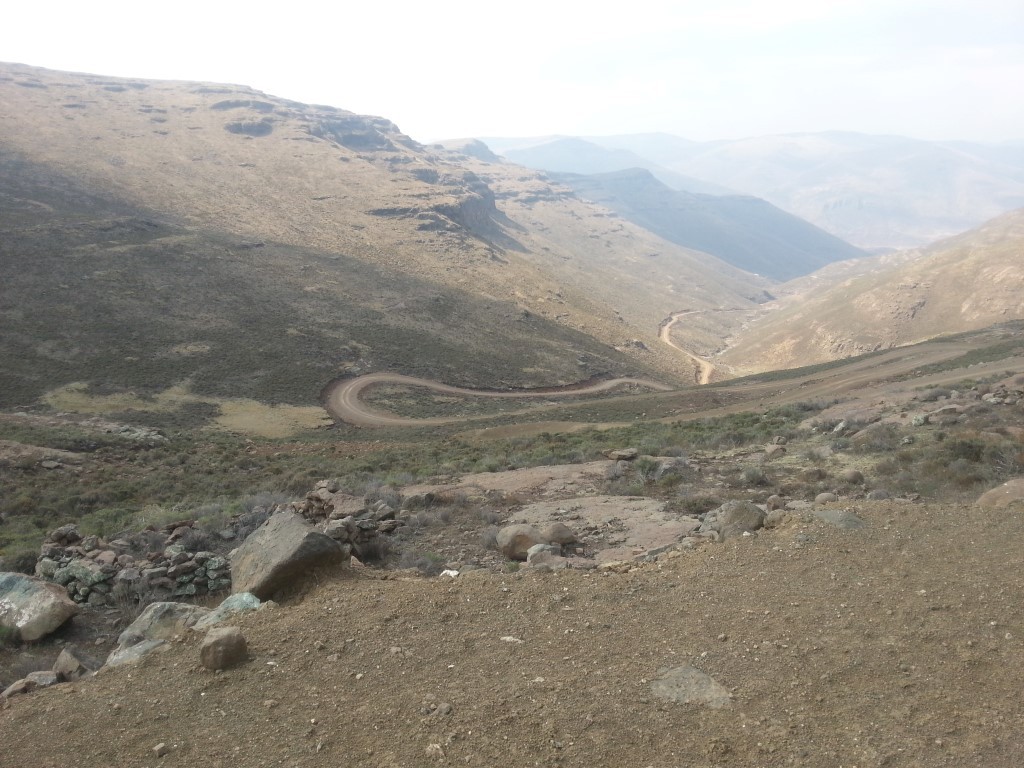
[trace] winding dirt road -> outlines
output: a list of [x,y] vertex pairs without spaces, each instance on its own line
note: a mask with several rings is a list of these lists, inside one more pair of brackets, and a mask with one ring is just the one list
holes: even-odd
[[671,330],[681,317],[704,312],[709,310],[687,310],[674,313],[659,327],[659,340],[685,355],[697,365],[697,370],[695,374],[695,383],[702,385],[708,384],[716,368],[711,362],[696,355],[674,343],[671,338]]
[[513,399],[546,399],[595,394],[606,392],[623,385],[635,385],[658,391],[671,391],[675,388],[655,381],[631,378],[619,378],[583,385],[570,385],[565,387],[512,391],[483,390],[458,387],[406,375],[386,373],[375,373],[331,383],[325,393],[325,409],[334,417],[356,426],[426,426],[492,418],[492,415],[424,418],[410,418],[381,413],[373,410],[360,399],[361,393],[369,387],[385,384],[395,384],[427,388],[440,393],[466,396]]

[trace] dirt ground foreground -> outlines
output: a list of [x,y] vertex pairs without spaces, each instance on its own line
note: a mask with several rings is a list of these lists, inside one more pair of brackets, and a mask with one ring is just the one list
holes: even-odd
[[[688,552],[674,552],[625,572],[466,572],[456,577],[410,578],[365,570],[352,577],[327,578],[299,599],[240,619],[252,657],[245,665],[215,675],[198,666],[198,637],[189,637],[134,667],[111,668],[95,678],[14,698],[0,716],[3,766],[364,766],[378,768],[439,765],[520,766],[1024,766],[1024,669],[1024,616],[1020,549],[1024,528],[1022,511],[889,502],[842,504],[868,522],[864,529],[840,530],[810,516],[792,515],[777,529]],[[160,743],[169,751],[161,758],[152,749]]]

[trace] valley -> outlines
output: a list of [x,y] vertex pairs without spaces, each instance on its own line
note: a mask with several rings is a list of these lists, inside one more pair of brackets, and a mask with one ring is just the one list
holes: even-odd
[[700,143],[665,135],[418,142],[386,118],[271,95],[244,85],[118,78],[0,63],[0,726],[2,766],[485,766],[847,766],[1011,768],[1024,763],[1020,542],[1024,528],[1024,210],[1013,149],[831,132]]

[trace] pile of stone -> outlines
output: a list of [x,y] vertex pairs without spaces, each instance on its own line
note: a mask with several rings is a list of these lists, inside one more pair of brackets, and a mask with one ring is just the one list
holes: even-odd
[[998,384],[993,387],[986,393],[982,394],[981,400],[987,403],[995,405],[1005,404],[1006,405],[1016,405],[1024,400],[1024,389],[1011,387],[1005,384]]
[[[35,570],[37,576],[63,586],[72,600],[92,606],[105,606],[114,603],[117,593],[145,595],[150,599],[194,596],[225,591],[231,586],[228,558],[211,551],[189,552],[182,543],[170,543],[144,556],[133,555],[131,542],[123,539],[108,541],[93,535],[83,537],[76,526],[72,524],[54,530],[42,546]],[[180,529],[187,526],[177,525],[164,541],[173,541],[182,537]]]
[[312,523],[325,534],[342,544],[349,544],[357,556],[362,560],[370,553],[380,550],[378,540],[381,535],[390,534],[408,523],[413,510],[429,506],[434,500],[432,494],[415,494],[404,498],[397,497],[398,510],[383,500],[361,499],[341,491],[338,481],[324,480],[317,483],[312,491],[301,501],[289,505],[293,511]]

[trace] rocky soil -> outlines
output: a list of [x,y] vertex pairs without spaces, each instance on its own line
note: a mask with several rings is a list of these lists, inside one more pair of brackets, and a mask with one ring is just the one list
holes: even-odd
[[199,662],[200,635],[188,636],[137,665],[106,670],[96,677],[11,698],[1,715],[5,765],[137,766],[178,765],[242,766],[587,765],[1015,766],[1024,760],[1021,656],[1024,648],[1023,574],[1016,566],[1024,524],[1020,510],[887,501],[846,504],[867,526],[845,531],[804,513],[792,513],[777,528],[614,570],[497,573],[483,569],[427,579],[364,569],[321,582],[288,604],[237,619],[251,654],[248,663],[220,673],[207,672]]

